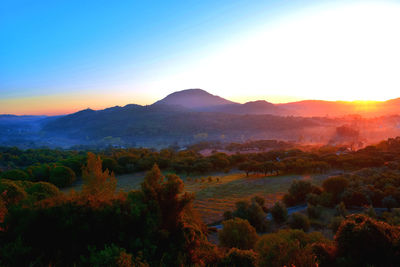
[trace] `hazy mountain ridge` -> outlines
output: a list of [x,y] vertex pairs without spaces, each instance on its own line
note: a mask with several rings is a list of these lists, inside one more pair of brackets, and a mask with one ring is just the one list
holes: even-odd
[[224,105],[237,104],[237,103],[230,101],[218,96],[210,94],[204,90],[200,89],[187,89],[170,94],[166,97],[154,103],[153,105],[161,104],[174,105],[179,105],[188,108],[202,108],[216,106]]
[[337,117],[349,115],[360,115],[366,117],[374,117],[400,114],[400,98],[386,101],[356,101],[352,102],[342,101],[306,100],[294,102],[275,104],[262,100],[251,101],[243,104],[233,102],[207,92],[201,89],[189,89],[172,93],[163,99],[154,103],[153,105],[161,104],[180,106],[197,111],[210,112],[219,112],[235,114],[268,114],[282,116],[322,117],[328,116],[333,117]]
[[[78,112],[62,116],[45,117],[41,116],[0,116],[0,127],[4,134],[0,139],[0,143],[7,144],[31,144],[33,139],[37,144],[53,146],[60,146],[86,144],[107,144],[129,146],[135,145],[146,146],[166,146],[175,142],[186,144],[207,140],[232,141],[263,139],[296,140],[304,140],[308,142],[327,142],[334,133],[336,127],[347,124],[356,129],[364,131],[364,137],[372,139],[391,136],[399,132],[400,121],[398,116],[392,118],[388,116],[380,118],[364,118],[360,116],[350,116],[350,114],[371,115],[379,116],[398,113],[400,99],[394,99],[389,101],[368,103],[361,114],[357,110],[351,102],[336,102],[311,100],[282,104],[274,104],[262,100],[239,104],[208,93],[200,89],[190,89],[173,93],[165,98],[150,105],[145,106],[134,104],[129,104],[123,107],[117,106],[99,110],[86,109]],[[370,129],[367,135],[365,129]]]

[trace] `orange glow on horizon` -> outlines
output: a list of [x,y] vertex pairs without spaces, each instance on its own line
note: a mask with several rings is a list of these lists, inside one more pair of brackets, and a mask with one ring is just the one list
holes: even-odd
[[89,108],[94,110],[98,110],[116,106],[124,106],[128,104],[144,104],[142,99],[135,98],[140,101],[134,101],[132,96],[129,96],[118,94],[113,95],[109,94],[99,94],[95,95],[85,94],[70,95],[64,94],[66,95],[52,95],[31,97],[4,99],[0,99],[0,114],[27,115],[47,115],[51,116],[56,115],[63,115],[72,113]]
[[[144,95],[133,96],[128,94],[116,93],[114,95],[109,93],[105,94],[93,94],[85,93],[83,94],[76,94],[52,95],[31,97],[4,99],[0,99],[0,114],[29,115],[63,115],[73,113],[85,109],[90,108],[94,110],[99,110],[115,106],[123,106],[130,104],[149,105],[164,97]],[[244,103],[252,101],[263,100],[276,104],[283,103],[287,103],[306,100],[311,100],[298,97],[292,97],[275,95],[265,96],[231,97],[219,96],[235,102]],[[344,100],[324,100],[327,101],[337,101],[347,103],[354,112],[372,112],[378,110],[379,106],[382,101],[368,100],[342,101]],[[213,94],[210,90],[209,92]]]

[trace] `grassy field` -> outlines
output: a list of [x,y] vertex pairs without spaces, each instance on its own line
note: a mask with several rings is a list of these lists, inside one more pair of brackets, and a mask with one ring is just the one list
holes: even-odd
[[[266,201],[267,206],[271,205],[281,198],[287,191],[292,181],[298,179],[308,180],[319,185],[329,174],[311,175],[292,175],[272,176],[250,175],[248,178],[243,172],[234,172],[227,173],[219,173],[211,175],[201,176],[180,176],[185,184],[185,191],[195,193],[196,197],[194,205],[206,223],[212,223],[221,220],[224,212],[233,209],[237,201],[249,199],[257,195],[263,197]],[[127,191],[139,189],[145,173],[132,174],[122,175],[117,177],[119,190]],[[72,188],[67,189],[72,189],[79,190],[82,184],[78,183]]]

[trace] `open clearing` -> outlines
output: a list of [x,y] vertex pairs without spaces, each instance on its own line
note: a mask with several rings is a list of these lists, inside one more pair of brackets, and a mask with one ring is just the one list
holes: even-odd
[[[319,185],[330,174],[300,175],[286,175],[274,176],[252,175],[247,176],[241,172],[234,171],[229,173],[219,173],[211,175],[193,176],[180,176],[185,184],[185,190],[196,195],[194,206],[201,216],[205,223],[212,223],[221,220],[224,212],[233,209],[237,201],[249,199],[257,195],[263,197],[266,201],[267,206],[271,205],[281,198],[287,191],[292,181],[297,179],[308,180]],[[137,173],[131,174],[121,175],[117,177],[118,182],[117,186],[119,190],[127,191],[139,189],[145,175],[145,173]],[[81,182],[69,189],[80,190],[81,186]]]

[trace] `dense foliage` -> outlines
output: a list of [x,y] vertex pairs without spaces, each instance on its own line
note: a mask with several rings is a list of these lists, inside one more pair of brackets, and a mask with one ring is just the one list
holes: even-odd
[[[213,247],[206,239],[206,227],[197,217],[191,208],[192,196],[186,193],[182,195],[183,183],[175,174],[163,178],[156,164],[147,175],[141,190],[127,193],[115,193],[115,182],[112,174],[102,171],[100,160],[90,153],[89,160],[83,171],[85,177],[85,190],[79,193],[61,194],[53,194],[51,188],[44,189],[43,185],[30,184],[25,191],[13,181],[2,180],[8,194],[9,188],[13,188],[13,195],[2,195],[7,207],[6,214],[1,225],[0,240],[1,244],[0,253],[1,264],[8,266],[49,265],[64,266],[79,265],[100,260],[105,257],[104,262],[112,261],[138,261],[154,265],[170,265],[204,263],[205,259],[199,255],[205,251],[212,251]],[[32,201],[23,201],[34,194],[41,196]],[[47,196],[42,195],[47,192]]]
[[[109,149],[92,153],[57,150],[20,150],[13,148],[1,148],[0,199],[0,266],[13,266],[201,266],[400,266],[400,138],[396,138],[353,152],[330,147],[307,150],[293,149],[231,155],[216,152],[206,157],[193,150],[177,151],[169,148],[158,151],[142,148],[120,149]],[[257,174],[250,179],[271,179],[269,175],[293,173],[299,174],[329,171],[334,174],[317,184],[302,180],[294,180],[282,200],[267,208],[263,197],[259,196],[237,202],[233,210],[225,213],[222,228],[214,238],[219,238],[220,248],[210,242],[210,229],[203,223],[193,208],[194,195],[184,191],[183,181],[174,173],[193,174],[226,171],[237,168],[249,174]],[[116,174],[139,172],[148,171],[139,191],[116,192]],[[83,179],[82,191],[63,193],[57,187],[68,187],[76,179]],[[32,157],[30,161],[24,162],[23,157]],[[165,177],[160,170],[168,171]]]

